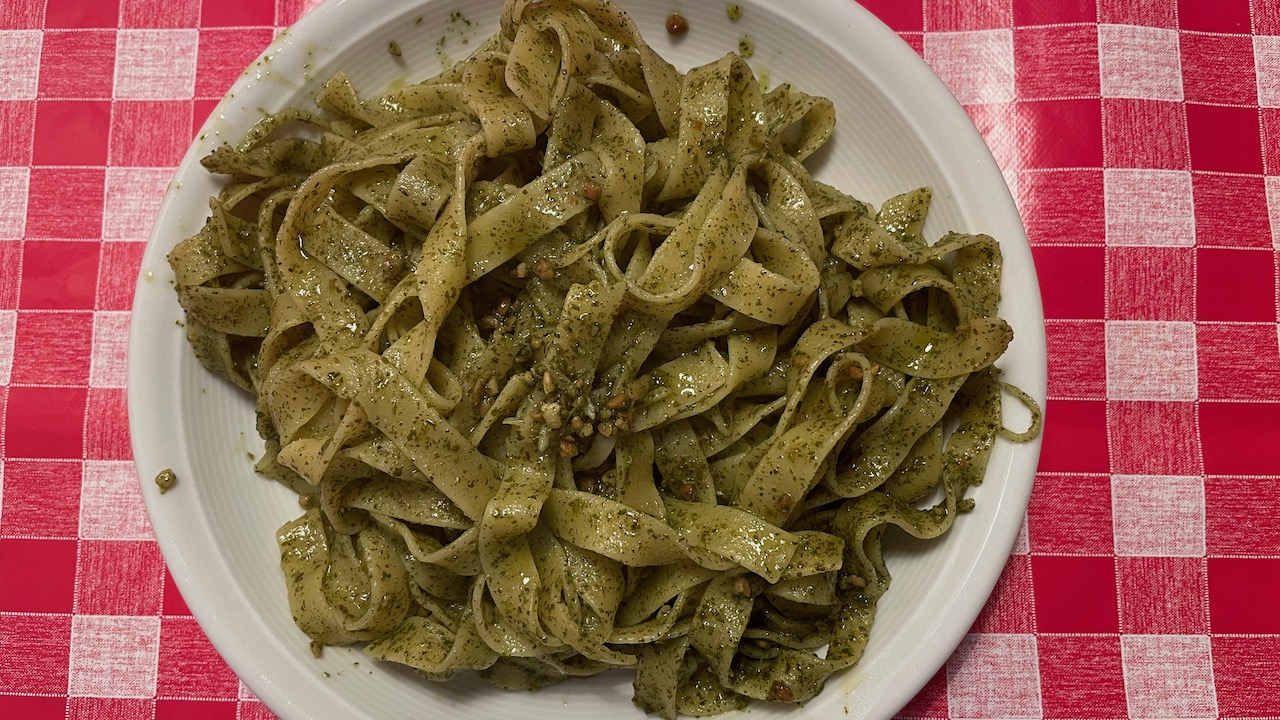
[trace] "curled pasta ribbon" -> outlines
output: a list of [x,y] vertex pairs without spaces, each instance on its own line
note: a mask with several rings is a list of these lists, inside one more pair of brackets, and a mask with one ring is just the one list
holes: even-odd
[[[341,73],[322,85],[312,107],[267,116],[238,143],[217,148],[203,164],[228,178],[203,228],[169,253],[190,345],[204,367],[253,394],[266,451],[255,468],[298,493],[306,512],[277,531],[288,604],[300,629],[321,644],[362,644],[367,654],[442,681],[472,670],[500,688],[535,688],[620,667],[635,669],[635,703],[665,717],[714,714],[758,700],[802,703],[861,656],[890,576],[880,541],[890,525],[922,539],[942,536],[970,506],[997,437],[1028,440],[1040,430],[1036,401],[1002,384],[994,365],[1013,333],[999,316],[1000,248],[990,236],[949,233],[931,243],[923,231],[932,195],[926,187],[870,205],[812,178],[802,162],[832,137],[833,104],[786,84],[765,92],[741,57],[730,55],[681,73],[645,44],[632,20],[609,0],[508,0],[498,33],[440,76],[379,95],[364,95]],[[1032,410],[1029,431],[1013,434],[999,421],[1005,388]]]

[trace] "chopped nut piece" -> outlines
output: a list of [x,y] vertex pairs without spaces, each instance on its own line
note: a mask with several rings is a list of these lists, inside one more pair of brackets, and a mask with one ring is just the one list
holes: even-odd
[[612,410],[616,410],[624,407],[627,401],[627,397],[626,393],[619,393],[606,400],[605,407]]
[[551,394],[555,392],[556,386],[554,379],[550,371],[546,370],[543,374],[542,379],[542,386],[544,393]]
[[668,16],[665,25],[666,29],[669,34],[675,36],[679,36],[685,34],[689,28],[688,23],[682,16],[677,13],[673,13]]
[[850,378],[854,380],[860,380],[864,378],[864,373],[861,367],[856,365],[850,365],[847,371]]
[[305,510],[313,507],[315,503],[313,496],[309,495],[299,495],[298,500],[299,506]]
[[597,431],[604,437],[608,438],[613,436],[615,428],[611,422],[602,422],[597,425]]
[[770,693],[774,698],[782,702],[794,702],[794,696],[790,688],[785,684],[780,681],[774,681],[771,686]]
[[310,651],[315,658],[319,658],[323,656],[324,645],[317,640],[310,640]]
[[515,277],[519,279],[525,279],[528,275],[529,269],[527,263],[522,261],[517,264],[514,270]]
[[553,264],[543,256],[535,262],[534,271],[537,277],[543,281],[549,281],[554,278],[556,270]]
[[560,404],[556,402],[548,402],[542,404],[541,409],[542,415],[547,426],[553,429],[559,429],[562,425],[562,408]]
[[866,586],[865,580],[861,577],[857,575],[842,575],[839,579],[839,585],[842,590],[848,590],[852,588],[862,588]]
[[587,199],[594,202],[600,199],[602,195],[602,186],[597,182],[588,180],[584,183],[583,190],[583,196]]
[[165,493],[175,485],[177,480],[177,476],[172,469],[166,468],[156,475],[155,482],[158,487],[161,494]]
[[579,453],[579,449],[577,443],[569,437],[563,437],[559,443],[559,453],[562,457],[569,458],[576,457]]
[[752,597],[752,589],[749,581],[745,576],[741,576],[735,579],[733,590],[735,594],[744,597]]
[[777,506],[778,510],[784,513],[789,513],[794,507],[794,499],[790,493],[785,493],[777,499]]
[[683,483],[677,487],[676,494],[682,499],[686,501],[693,501],[696,497],[693,486],[689,483]]

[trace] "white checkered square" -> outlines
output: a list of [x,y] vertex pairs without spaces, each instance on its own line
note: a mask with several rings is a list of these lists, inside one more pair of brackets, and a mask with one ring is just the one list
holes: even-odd
[[83,540],[153,540],[154,536],[141,495],[136,467],[132,461],[113,461],[85,460],[82,470],[78,533]]
[[0,167],[0,239],[16,239],[24,237],[30,179],[30,169],[25,167]]
[[1280,251],[1280,176],[1266,176],[1265,181],[1266,195],[1271,236],[1273,247]]
[[114,96],[118,99],[141,100],[181,100],[193,98],[195,86],[198,31],[181,29],[149,30],[121,30],[117,35],[114,83]]
[[1131,98],[1155,100],[1180,101],[1184,100],[1178,31],[1147,27],[1102,24],[1098,28],[1101,93],[1104,98]]
[[25,100],[35,99],[37,95],[41,48],[43,36],[39,30],[0,30],[0,101]]
[[1011,29],[929,33],[924,36],[924,57],[932,68],[947,85],[962,104],[983,104],[1012,102],[1015,98],[1014,59],[1013,33]]
[[947,663],[947,693],[950,717],[970,719],[1003,718],[1009,719],[1042,717],[1038,655],[1036,637],[1028,634],[986,634],[972,633],[965,638]]
[[1213,676],[1210,639],[1206,636],[1192,635],[1122,635],[1120,639],[1124,678],[1129,716],[1133,718],[1216,718],[1218,714],[1216,693]]
[[2,310],[0,314],[0,386],[7,386],[10,382],[14,353],[17,314],[17,310]]
[[156,168],[111,167],[107,169],[103,219],[103,239],[142,240],[149,236],[173,173],[172,169]]
[[75,615],[72,620],[68,691],[69,696],[124,698],[149,698],[155,695],[160,634],[160,617]]
[[1114,549],[1118,556],[1187,557],[1202,557],[1206,551],[1205,526],[1205,492],[1203,478],[1182,476],[1116,475],[1111,478]]
[[90,364],[90,387],[121,388],[125,386],[127,375],[127,352],[130,317],[130,313],[123,311],[94,313],[93,322],[93,337]]
[[1253,44],[1259,107],[1280,108],[1280,36],[1266,36],[1258,35],[1253,37]]
[[1195,323],[1172,321],[1107,321],[1105,328],[1105,342],[1107,397],[1112,400],[1188,401],[1197,399],[1198,380]]
[[1195,241],[1195,224],[1191,173],[1187,171],[1151,169],[1106,169],[1104,173],[1104,205],[1106,240],[1108,245],[1141,246],[1193,246]]

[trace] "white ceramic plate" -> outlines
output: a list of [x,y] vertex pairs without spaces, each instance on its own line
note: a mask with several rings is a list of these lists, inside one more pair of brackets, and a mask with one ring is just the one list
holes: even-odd
[[[306,103],[318,82],[343,69],[364,95],[438,72],[441,39],[445,55],[458,60],[495,29],[501,0],[330,0],[279,37],[219,105],[177,171],[144,258],[135,301],[129,357],[128,396],[134,451],[150,518],[168,566],[195,617],[220,652],[252,691],[283,718],[554,718],[643,717],[631,701],[631,675],[622,671],[529,694],[498,691],[471,676],[445,685],[421,681],[408,671],[364,657],[358,651],[332,648],[316,660],[290,618],[274,538],[275,528],[299,513],[294,495],[253,473],[247,455],[261,452],[249,396],[205,373],[186,346],[165,253],[201,226],[217,183],[197,163],[222,141],[235,141],[263,112]],[[655,49],[683,69],[718,58],[746,37],[755,45],[751,64],[775,84],[786,81],[833,99],[839,116],[836,137],[813,165],[821,179],[872,203],[926,183],[935,189],[926,230],[931,238],[951,229],[992,234],[1001,241],[1006,261],[1001,314],[1016,328],[1016,339],[1001,363],[1007,379],[1043,399],[1046,378],[1043,318],[1031,255],[1014,203],[984,142],[953,97],[907,45],[852,0],[741,0],[743,19],[731,22],[724,2],[678,3],[668,0],[623,1]],[[979,504],[943,541],[926,545],[899,541],[888,551],[894,581],[883,602],[862,664],[832,679],[823,694],[800,709],[752,704],[752,717],[821,718],[888,717],[902,707],[947,659],[980,611],[1007,559],[1022,520],[1039,453],[1038,443],[1015,446],[999,443],[985,483],[974,494]],[[664,19],[675,6],[689,20],[690,32],[674,42],[664,31]],[[162,497],[151,479],[166,466],[175,470],[179,484]],[[404,49],[400,61],[386,51],[392,39]]]

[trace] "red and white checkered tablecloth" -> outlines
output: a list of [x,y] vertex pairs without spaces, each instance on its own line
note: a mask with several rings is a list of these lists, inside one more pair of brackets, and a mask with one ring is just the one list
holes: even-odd
[[[959,649],[902,715],[923,718],[1251,718],[1280,716],[1280,80],[1280,1],[1266,0],[867,0],[865,4],[916,49],[951,87],[989,141],[1017,197],[1031,240],[1043,290],[1049,350],[1048,418],[1043,454],[1023,532],[991,601]],[[0,0],[0,695],[0,718],[218,719],[274,717],[242,685],[213,650],[169,579],[145,515],[131,458],[125,403],[125,352],[134,277],[165,186],[193,134],[240,71],[314,0]]]

